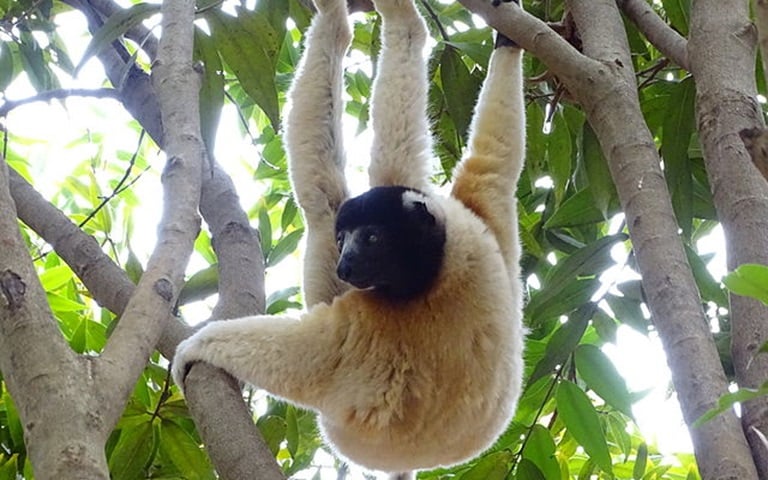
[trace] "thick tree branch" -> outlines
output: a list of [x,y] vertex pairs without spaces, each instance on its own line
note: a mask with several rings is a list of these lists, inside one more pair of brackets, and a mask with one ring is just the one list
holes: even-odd
[[[222,478],[236,479],[249,477],[244,472],[266,479],[283,478],[270,452],[266,447],[242,399],[239,387],[224,372],[203,366],[194,368],[189,377],[187,402],[209,452]],[[219,290],[222,294],[214,315],[218,318],[228,318],[261,312],[264,308],[263,282],[264,274],[260,246],[238,201],[231,178],[214,163],[210,168],[204,168],[201,213],[210,227],[221,270]],[[162,146],[164,141],[157,100],[146,75],[135,66],[131,66],[130,74],[124,80],[121,74],[125,69],[125,62],[119,53],[108,49],[101,52],[99,56],[113,84],[122,86],[121,100],[127,109],[144,127],[156,142]],[[158,347],[169,360],[184,331],[181,327],[166,331]],[[92,32],[101,25],[89,5],[76,4],[90,20],[89,24]],[[195,381],[200,376],[204,376],[204,381]],[[174,322],[167,325],[178,325]]]
[[[764,128],[761,109],[756,100],[757,92],[754,73],[756,33],[750,19],[748,0],[730,2],[725,10],[717,0],[698,0],[692,4],[689,46],[691,69],[697,82],[696,114],[706,167],[716,209],[725,233],[729,270],[745,263],[768,263],[768,185],[758,173],[739,135],[744,129]],[[732,357],[738,386],[755,388],[765,381],[768,370],[768,357],[757,353],[761,345],[768,340],[768,307],[753,299],[731,294]],[[743,404],[742,424],[748,438],[760,478],[768,478],[768,450],[760,436],[768,433],[768,398],[764,397]]]
[[194,2],[189,0],[166,0],[163,4],[163,33],[154,72],[153,82],[161,105],[165,139],[164,150],[168,158],[163,175],[164,197],[164,210],[159,228],[157,245],[148,262],[147,268],[127,306],[122,317],[99,358],[94,361],[94,376],[102,398],[107,399],[102,406],[106,425],[110,430],[117,420],[134,386],[165,326],[162,320],[171,312],[183,282],[185,268],[199,230],[200,220],[197,210],[200,195],[204,148],[200,132],[198,104],[199,77],[192,66]]
[[[61,211],[45,199],[22,177],[14,171],[10,169],[10,190],[17,207],[18,217],[52,247],[61,258],[69,265],[97,302],[117,315],[121,315],[134,292],[135,286],[124,271],[105,254],[94,238],[84,232]],[[178,342],[190,334],[192,329],[171,314],[157,348],[167,358],[172,358]]]
[[[597,135],[609,165],[626,218],[651,312],[668,356],[684,416],[689,425],[716,403],[720,395],[727,392],[727,382],[701,306],[698,291],[684,252],[657,150],[641,112],[625,33],[615,0],[568,1],[581,36],[586,57],[579,54],[518,8],[503,6],[496,9],[481,0],[459,0],[466,6],[542,60],[565,84],[567,89],[583,107]],[[738,478],[753,480],[757,478],[748,448],[734,415],[729,413],[691,432],[703,479]],[[718,451],[727,451],[727,456],[714,455]]]
[[534,16],[525,12],[515,4],[504,4],[495,8],[489,0],[460,0],[461,4],[471,11],[481,16],[488,25],[511,39],[527,51],[538,58],[548,66],[550,72],[565,82],[575,86],[580,84],[599,67],[595,62],[583,55],[547,24]]
[[[87,359],[77,357],[64,340],[50,309],[18,227],[15,204],[9,193],[8,168],[0,157],[0,266],[0,286],[3,294],[0,298],[0,366],[6,383],[19,409],[30,459],[35,467],[36,479],[71,478],[76,466],[79,478],[88,479],[106,478],[107,470],[102,443],[92,441],[93,437],[105,439],[98,430],[98,422],[88,421],[89,413],[95,405],[89,397],[81,394],[82,389],[92,388]],[[64,462],[61,454],[69,450],[71,454]]]
[[[240,384],[222,370],[203,364],[192,366],[186,382],[186,401],[208,451],[223,479],[258,478],[268,480],[285,478],[254,426],[252,417],[243,401]],[[219,263],[219,300],[211,316],[215,319],[229,319],[264,312],[264,263],[257,234],[250,226],[248,218],[242,209],[232,181],[215,163],[211,172],[205,171],[201,203],[201,211],[211,230],[212,241]],[[225,430],[221,425],[229,425]]]
[[649,3],[644,0],[618,0],[617,2],[624,13],[636,24],[639,29],[656,48],[674,63],[686,70],[690,70],[688,59],[687,40],[663,21],[653,9]]

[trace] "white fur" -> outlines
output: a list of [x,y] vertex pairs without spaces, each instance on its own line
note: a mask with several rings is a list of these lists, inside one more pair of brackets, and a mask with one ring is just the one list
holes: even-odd
[[[433,286],[424,296],[405,302],[388,302],[370,291],[349,290],[336,278],[333,222],[336,209],[346,195],[340,127],[341,60],[349,40],[345,0],[315,0],[319,10],[308,33],[307,48],[291,92],[292,109],[287,121],[286,139],[296,197],[303,210],[309,229],[305,273],[305,296],[311,308],[297,319],[281,316],[256,316],[211,323],[178,346],[173,369],[174,380],[181,386],[188,363],[202,360],[289,401],[318,411],[323,434],[340,455],[369,468],[395,472],[455,464],[477,455],[494,442],[512,417],[521,388],[523,336],[515,187],[522,167],[525,137],[520,50],[505,48],[495,51],[472,126],[470,153],[457,171],[451,197],[411,194],[404,201],[424,201],[443,214],[446,232],[444,263]],[[384,45],[375,86],[374,110],[375,140],[370,174],[374,185],[398,184],[425,189],[429,140],[425,115],[426,77],[421,52],[427,31],[411,0],[374,0],[384,19]]]

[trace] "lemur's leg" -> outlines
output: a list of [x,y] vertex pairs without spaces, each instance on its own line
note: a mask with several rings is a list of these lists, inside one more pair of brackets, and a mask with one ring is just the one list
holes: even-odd
[[423,55],[428,31],[412,0],[374,0],[374,4],[383,19],[382,34],[382,47],[377,66],[377,75],[374,83],[371,112],[373,135],[372,156],[369,171],[371,186],[390,185],[400,185],[423,189],[428,186],[429,162],[431,155],[431,141],[426,113],[427,92],[428,88],[426,65]]
[[524,162],[525,146],[525,108],[523,95],[522,52],[512,41],[502,36],[497,42],[491,58],[486,79],[480,93],[471,127],[468,156],[462,163],[456,173],[452,195],[459,199],[485,221],[495,234],[512,278],[518,278],[520,248],[518,242],[518,224],[515,191]]
[[342,61],[351,39],[346,0],[315,0],[318,11],[306,35],[306,46],[289,94],[290,107],[285,126],[285,140],[294,192],[298,203],[303,211],[307,229],[307,240],[304,267],[304,294],[307,307],[319,302],[328,302],[346,289],[335,273],[338,252],[335,243],[334,221],[337,209],[348,196],[344,175],[345,156],[342,139],[341,117],[343,110],[341,98],[343,79]]

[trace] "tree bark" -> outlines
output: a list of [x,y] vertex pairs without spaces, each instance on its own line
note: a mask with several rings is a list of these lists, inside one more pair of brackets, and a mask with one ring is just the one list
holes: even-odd
[[[699,294],[684,251],[656,147],[641,113],[627,40],[616,2],[612,0],[568,1],[582,39],[585,56],[581,55],[540,21],[513,6],[494,7],[482,0],[459,0],[468,8],[544,62],[565,84],[568,90],[582,106],[599,140],[610,169],[625,215],[652,316],[664,346],[686,423],[690,425],[704,412],[715,405],[728,386],[700,301]],[[758,479],[746,440],[734,414],[727,412],[712,421],[690,431],[702,478],[710,479]]]
[[42,480],[68,478],[88,480],[106,480],[109,476],[104,452],[103,417],[98,413],[100,407],[85,390],[92,393],[93,385],[91,360],[77,356],[67,345],[58,328],[18,227],[15,205],[8,188],[8,168],[0,156],[0,266],[0,290],[3,294],[0,298],[0,370],[18,408],[30,460],[34,466],[36,478]]
[[[749,19],[749,5],[747,0],[730,2],[726,9],[716,0],[697,0],[692,4],[689,46],[689,56],[697,87],[696,104],[697,123],[715,206],[725,233],[729,270],[745,263],[768,264],[768,185],[755,167],[739,135],[741,130],[764,127],[761,110],[756,100],[757,91],[754,79],[756,32]],[[758,354],[758,350],[768,339],[768,307],[756,300],[731,294],[731,310],[732,354],[737,383],[740,387],[757,388],[768,378],[768,356]],[[761,478],[768,478],[768,450],[760,437],[768,433],[768,396],[743,403],[742,424]]]

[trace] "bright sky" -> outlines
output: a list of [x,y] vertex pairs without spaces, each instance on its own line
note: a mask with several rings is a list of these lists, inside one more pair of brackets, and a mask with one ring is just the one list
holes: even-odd
[[[133,151],[136,143],[135,133],[123,126],[130,118],[114,101],[73,98],[66,101],[66,109],[59,103],[48,104],[36,103],[15,110],[6,123],[12,135],[36,140],[16,147],[29,160],[39,188],[49,198],[58,190],[59,180],[67,176],[73,165],[102,148],[106,159],[113,157],[118,150]],[[617,345],[605,345],[604,350],[625,377],[631,391],[650,391],[634,408],[640,429],[649,442],[655,442],[663,453],[691,452],[692,448],[674,394],[670,397],[670,375],[660,343],[655,335],[646,337],[625,326],[619,328]],[[248,182],[251,177],[249,170],[258,159],[258,153],[248,140],[240,137],[237,116],[233,106],[228,105],[223,112],[215,156],[236,181]],[[154,244],[155,227],[159,218],[158,201],[151,200],[135,214],[144,225],[138,229],[131,246],[145,259]],[[89,37],[84,35],[85,23],[78,13],[59,15],[60,33],[68,45],[73,61],[78,62]],[[268,272],[267,283],[268,292],[298,284],[300,271],[300,256],[295,255],[286,259],[279,267]],[[712,235],[701,241],[700,252],[716,254],[709,267],[717,280],[726,272],[722,231],[718,229]],[[100,63],[92,59],[85,66],[76,81],[61,75],[63,87],[99,88],[104,77]],[[145,199],[158,199],[159,185],[158,173],[162,168],[163,156],[159,153],[152,163],[155,171],[136,184],[138,197]],[[356,121],[349,121],[345,132],[348,152],[365,152],[359,155],[349,155],[350,159],[366,157],[369,134],[355,137]],[[35,94],[23,75],[6,92],[8,99],[21,99]],[[242,203],[247,208],[255,203],[263,192],[249,182],[246,188],[238,188]],[[93,129],[110,134],[103,136],[99,148],[95,144],[78,145],[75,141]],[[360,192],[365,188],[364,165],[350,164],[349,175],[359,179],[354,182]],[[618,267],[605,274],[604,281],[610,281],[612,277],[627,278],[627,271]],[[195,321],[207,317],[207,310],[200,309],[195,312],[187,309],[190,320]],[[626,252],[619,248],[613,253],[620,266],[625,262]],[[366,59],[354,58],[353,62],[358,65]],[[201,265],[191,265],[192,271]]]

